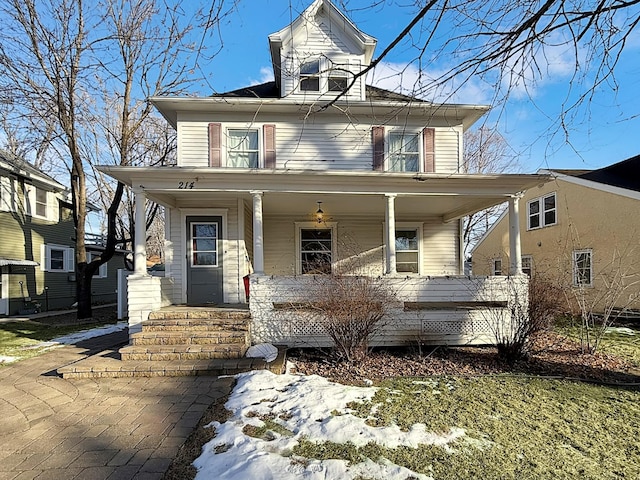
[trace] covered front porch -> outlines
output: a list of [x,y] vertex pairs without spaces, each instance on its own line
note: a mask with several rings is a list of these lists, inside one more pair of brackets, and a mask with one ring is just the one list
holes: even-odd
[[[251,343],[267,342],[291,345],[326,345],[320,321],[282,305],[314,301],[313,278],[324,273],[371,276],[387,283],[394,290],[396,302],[391,307],[387,331],[375,339],[378,344],[397,345],[414,342],[459,344],[491,343],[488,323],[498,309],[506,310],[514,297],[513,284],[504,277],[465,277],[461,225],[463,216],[505,201],[509,203],[511,277],[519,277],[517,297],[521,299],[527,283],[521,272],[519,229],[519,192],[546,179],[538,175],[448,175],[364,172],[248,171],[196,168],[153,168],[101,167],[105,172],[133,187],[136,196],[135,271],[129,278],[129,319],[131,332],[138,331],[151,312],[168,305],[189,305],[187,278],[194,261],[194,240],[189,235],[189,218],[219,217],[221,234],[216,249],[223,276],[220,303],[246,302],[244,278],[249,278],[248,301],[251,313]],[[145,227],[144,206],[148,198],[167,208],[167,263],[164,277],[149,276],[146,271]],[[310,269],[310,261],[329,261],[329,269]],[[306,232],[325,231],[326,236],[307,241]],[[322,253],[306,247],[314,243],[327,245]]]

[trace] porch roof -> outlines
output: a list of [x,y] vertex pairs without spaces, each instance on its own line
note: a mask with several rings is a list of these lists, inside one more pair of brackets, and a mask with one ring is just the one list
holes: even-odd
[[384,211],[385,195],[395,194],[398,212],[442,217],[442,221],[452,221],[491,206],[499,204],[527,189],[546,182],[551,177],[543,174],[437,174],[355,171],[247,170],[199,167],[145,167],[99,166],[98,170],[132,187],[142,188],[152,200],[170,207],[193,206],[195,200],[204,200],[231,194],[249,199],[252,191],[264,192],[265,213],[306,213],[319,201],[323,201],[323,211],[362,214]]

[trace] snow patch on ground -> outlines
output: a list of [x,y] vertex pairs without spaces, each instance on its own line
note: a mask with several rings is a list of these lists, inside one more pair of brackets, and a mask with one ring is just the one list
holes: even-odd
[[[444,435],[428,432],[424,424],[416,424],[408,431],[402,431],[398,426],[373,427],[366,424],[364,419],[352,415],[347,407],[348,402],[370,401],[378,388],[338,385],[318,376],[276,375],[266,370],[237,375],[237,384],[226,405],[232,416],[226,423],[213,422],[210,426],[216,428],[216,437],[204,446],[202,455],[193,463],[198,470],[197,479],[215,478],[220,479],[258,478],[262,480],[317,479],[354,479],[360,477],[386,479],[400,479],[413,478],[424,480],[431,478],[391,463],[377,463],[370,460],[353,465],[341,460],[318,461],[294,457],[291,452],[301,438],[314,442],[350,443],[361,447],[371,442],[390,448],[402,446],[417,447],[423,443],[444,446],[466,435],[463,429],[454,429]],[[267,440],[249,436],[242,432],[246,426],[262,427],[266,418],[277,424],[279,432],[272,432]]]
[[633,336],[636,335],[636,331],[630,328],[624,327],[610,327],[606,328],[605,333],[615,333]]
[[49,341],[40,343],[26,348],[30,349],[47,348],[73,344],[95,337],[112,333],[123,330],[128,326],[128,322],[119,322],[115,324],[81,331],[55,338]]
[[6,356],[0,356],[0,364],[5,363],[10,363],[14,362],[17,358],[18,357]]

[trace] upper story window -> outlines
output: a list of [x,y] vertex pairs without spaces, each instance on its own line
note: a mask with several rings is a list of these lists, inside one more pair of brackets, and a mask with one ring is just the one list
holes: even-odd
[[303,63],[300,67],[300,91],[311,91],[316,92],[320,91],[320,59],[316,59]]
[[42,217],[47,217],[47,194],[46,190],[35,187],[35,212],[37,216]]
[[527,216],[528,220],[527,225],[528,230],[540,228],[556,224],[557,222],[556,192],[531,200],[527,204]]
[[227,133],[227,167],[246,168],[258,168],[259,150],[258,129],[229,129]]
[[0,177],[0,210],[5,211],[16,211],[15,204],[15,185],[14,181],[10,178],[6,177]]
[[420,154],[419,151],[419,135],[416,133],[403,133],[389,132],[388,166],[387,170],[399,172],[418,172]]
[[332,92],[343,92],[347,90],[348,82],[348,65],[343,65],[337,64],[332,67],[329,72],[328,77],[328,90]]

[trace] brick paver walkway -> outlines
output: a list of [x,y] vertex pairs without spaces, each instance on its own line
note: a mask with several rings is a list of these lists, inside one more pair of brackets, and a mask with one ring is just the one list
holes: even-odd
[[55,375],[56,368],[110,347],[116,352],[118,346],[126,341],[126,332],[105,336],[57,349],[44,355],[0,368],[0,479],[84,479],[160,479],[180,447],[192,431],[206,409],[214,400],[229,393],[234,379],[201,376],[181,377],[78,379],[66,380]]

